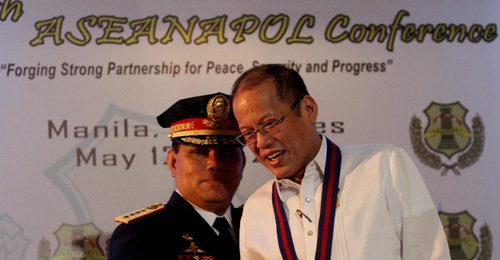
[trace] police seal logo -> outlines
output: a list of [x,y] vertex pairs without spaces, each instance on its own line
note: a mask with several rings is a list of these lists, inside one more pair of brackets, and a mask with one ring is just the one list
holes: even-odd
[[[430,167],[437,169],[444,168],[441,174],[445,176],[450,169],[457,175],[460,175],[458,168],[462,169],[468,167],[476,162],[482,153],[484,145],[484,126],[480,116],[478,115],[473,118],[472,133],[466,122],[465,118],[468,111],[459,101],[448,104],[440,104],[433,101],[424,111],[428,119],[428,124],[423,132],[419,117],[413,116],[410,126],[410,132],[413,149],[420,161]],[[460,154],[457,161],[450,164],[442,162],[441,157],[436,154],[442,154],[450,161],[455,154]]]
[[104,253],[98,244],[98,240],[102,232],[92,223],[81,225],[71,225],[63,223],[54,234],[58,239],[58,246],[54,253],[53,260],[68,260],[72,259],[93,260],[105,260]]
[[491,259],[492,251],[492,239],[491,232],[488,225],[484,224],[480,229],[481,235],[480,234],[481,241],[479,241],[473,230],[476,219],[466,211],[464,211],[457,213],[447,213],[439,211],[439,216],[447,237],[450,251],[451,259],[457,259],[472,260],[479,254],[477,259],[486,260]]
[[215,121],[219,121],[226,120],[228,117],[230,110],[230,103],[229,99],[222,95],[216,95],[216,96],[209,100],[209,101],[207,105],[207,114],[209,118]]

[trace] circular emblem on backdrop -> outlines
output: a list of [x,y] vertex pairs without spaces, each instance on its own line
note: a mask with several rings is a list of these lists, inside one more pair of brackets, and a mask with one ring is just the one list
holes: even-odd
[[[468,111],[459,101],[448,104],[443,104],[432,102],[424,111],[428,119],[428,123],[424,131],[419,117],[413,116],[410,126],[410,132],[413,149],[421,162],[432,168],[439,169],[444,168],[441,174],[445,176],[450,169],[457,175],[461,174],[457,168],[462,169],[468,167],[477,162],[483,150],[484,144],[484,126],[481,117],[478,115],[473,118],[472,131],[467,124],[465,118]],[[438,154],[444,155],[450,161],[455,154],[460,154],[457,161],[450,164],[442,162],[441,158]]]
[[216,96],[209,100],[208,104],[207,105],[207,114],[209,118],[215,121],[219,121],[226,120],[228,117],[231,108],[229,99],[222,95],[216,95]]

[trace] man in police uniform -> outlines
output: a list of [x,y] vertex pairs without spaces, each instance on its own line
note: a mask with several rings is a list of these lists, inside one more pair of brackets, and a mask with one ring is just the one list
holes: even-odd
[[109,260],[139,259],[239,259],[238,242],[239,224],[242,212],[242,208],[234,208],[231,203],[233,196],[239,185],[245,163],[245,157],[241,146],[234,138],[240,133],[232,111],[229,96],[221,93],[212,94],[184,99],[177,102],[156,118],[163,128],[170,128],[173,149],[168,151],[166,161],[175,180],[177,188],[166,205],[154,205],[114,219],[124,223],[117,227],[111,238]]

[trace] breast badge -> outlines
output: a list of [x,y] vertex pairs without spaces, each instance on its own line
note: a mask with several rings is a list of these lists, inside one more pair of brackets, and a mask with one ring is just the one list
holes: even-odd
[[178,259],[181,260],[213,260],[216,258],[213,256],[207,255],[205,251],[201,249],[195,244],[194,239],[195,238],[191,237],[188,233],[186,233],[182,235],[182,239],[189,241],[189,245],[187,249],[183,250],[184,254],[178,255]]

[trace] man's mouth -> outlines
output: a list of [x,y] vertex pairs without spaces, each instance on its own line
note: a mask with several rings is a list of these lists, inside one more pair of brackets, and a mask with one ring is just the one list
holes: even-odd
[[204,182],[214,184],[223,184],[226,182],[223,179],[219,178],[208,178],[210,179],[205,179]]
[[217,173],[215,174],[214,174],[205,179],[205,181],[210,182],[218,182],[222,183],[226,182],[226,181],[222,174],[224,173]]
[[281,154],[283,154],[284,151],[279,151],[277,152],[276,152],[266,157],[267,159],[272,161],[277,159]]

